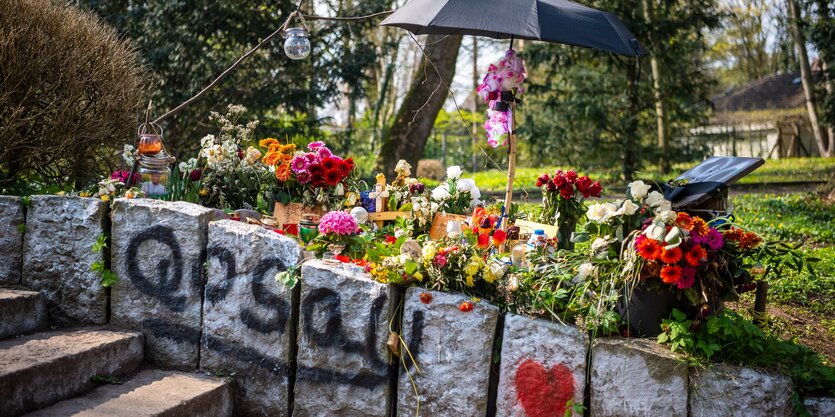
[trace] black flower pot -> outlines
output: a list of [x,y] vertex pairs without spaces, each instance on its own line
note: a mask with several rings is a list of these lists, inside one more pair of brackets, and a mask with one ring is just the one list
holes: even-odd
[[689,308],[687,300],[672,286],[649,285],[644,283],[640,283],[631,289],[627,288],[621,296],[617,306],[618,312],[629,327],[629,335],[644,337],[654,337],[660,334],[662,321],[668,318],[675,308],[686,312]]

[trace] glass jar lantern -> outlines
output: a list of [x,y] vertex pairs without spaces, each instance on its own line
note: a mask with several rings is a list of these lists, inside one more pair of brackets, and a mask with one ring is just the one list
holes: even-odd
[[311,49],[311,44],[308,38],[308,33],[306,29],[298,27],[286,29],[284,34],[285,38],[284,47],[284,51],[289,58],[296,60],[302,60],[309,56]]
[[171,174],[170,164],[172,159],[166,155],[158,155],[142,155],[140,161],[139,174],[141,178],[141,189],[147,198],[165,198],[169,193],[169,181]]
[[158,125],[152,122],[144,123],[140,125],[137,133],[139,138],[139,142],[138,151],[140,155],[155,155],[160,153],[163,149],[162,142],[162,128]]

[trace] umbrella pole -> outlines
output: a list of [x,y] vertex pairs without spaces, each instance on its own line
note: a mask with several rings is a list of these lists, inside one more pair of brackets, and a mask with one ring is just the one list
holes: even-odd
[[[515,101],[510,103],[511,113],[511,127],[509,133],[508,158],[508,177],[504,205],[505,209],[504,214],[506,218],[502,219],[502,230],[507,232],[509,225],[509,215],[511,207],[514,181],[515,181],[516,161],[517,147],[515,129],[516,125],[515,121],[516,111],[515,113],[516,105]],[[505,252],[506,246],[506,242],[501,245],[500,252]]]

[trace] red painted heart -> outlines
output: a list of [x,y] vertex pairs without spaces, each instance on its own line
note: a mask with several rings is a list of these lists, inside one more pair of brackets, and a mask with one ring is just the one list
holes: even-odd
[[531,359],[527,359],[518,366],[515,379],[517,399],[521,402],[527,416],[532,417],[564,417],[568,401],[574,399],[575,383],[573,375],[569,368],[563,364],[553,365],[549,371],[543,365]]

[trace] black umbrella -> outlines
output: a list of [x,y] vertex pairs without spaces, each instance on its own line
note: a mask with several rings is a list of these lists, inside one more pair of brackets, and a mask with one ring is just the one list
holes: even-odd
[[544,41],[598,49],[628,56],[637,56],[646,53],[635,37],[615,15],[566,0],[411,0],[383,21],[380,25],[401,27],[417,34],[475,35],[501,39],[512,38]]
[[[640,56],[646,52],[637,41],[635,37],[615,15],[566,0],[411,0],[382,21],[381,26],[392,26],[404,28],[416,34],[467,35],[485,36],[500,39],[513,38],[543,41],[597,49],[627,56]],[[506,189],[505,206],[509,212],[515,175],[516,155],[515,123],[511,126],[508,154],[508,180]],[[512,111],[515,107],[515,101],[511,96],[508,101]],[[501,226],[507,231],[507,222],[503,221]]]

